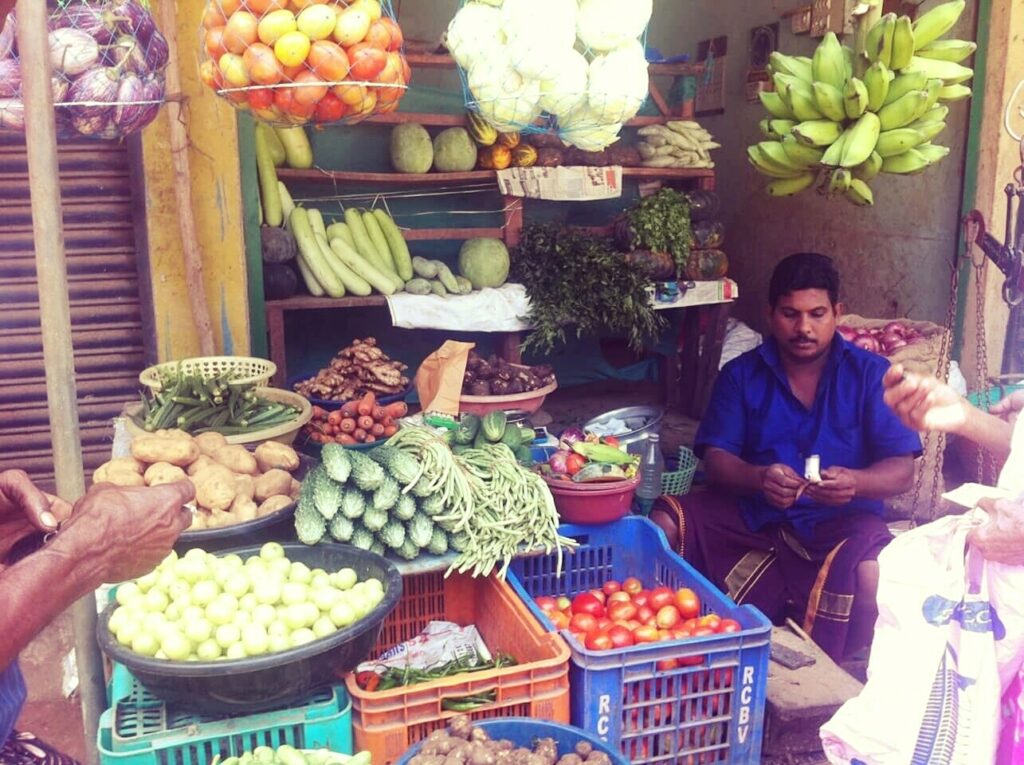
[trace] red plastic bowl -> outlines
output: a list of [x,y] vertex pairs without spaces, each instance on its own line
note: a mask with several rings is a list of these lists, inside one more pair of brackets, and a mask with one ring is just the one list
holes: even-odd
[[629,514],[634,494],[639,482],[639,477],[620,481],[591,483],[583,484],[549,478],[545,476],[545,480],[552,493],[556,507],[562,520],[566,522],[578,524],[602,524],[612,522]]

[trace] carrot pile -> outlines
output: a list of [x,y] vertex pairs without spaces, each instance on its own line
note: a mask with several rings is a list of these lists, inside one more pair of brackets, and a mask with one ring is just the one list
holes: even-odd
[[400,401],[385,405],[379,405],[373,392],[368,392],[359,399],[344,403],[340,409],[329,411],[314,405],[312,418],[304,428],[309,440],[320,443],[336,442],[345,445],[353,445],[361,443],[371,443],[389,438],[397,432],[396,420],[404,416],[408,410],[407,403]]

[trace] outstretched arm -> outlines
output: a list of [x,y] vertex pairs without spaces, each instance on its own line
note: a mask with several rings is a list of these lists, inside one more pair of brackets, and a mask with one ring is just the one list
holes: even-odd
[[[882,380],[885,387],[884,400],[907,427],[919,431],[936,431],[953,433],[979,444],[1001,459],[1005,459],[1009,453],[1012,429],[1009,423],[998,417],[975,408],[947,385],[932,377],[924,377],[904,370],[900,365],[893,365]],[[1010,412],[1015,401],[1011,400],[1003,406]]]
[[724,449],[709,447],[705,456],[705,468],[711,483],[733,494],[746,496],[763,493],[769,503],[781,509],[785,509],[795,503],[800,489],[805,483],[789,466],[782,464],[766,466],[753,465]]
[[7,667],[27,644],[61,612],[78,599],[90,593],[103,582],[116,582],[142,575],[153,569],[169,552],[180,534],[190,524],[190,513],[182,506],[194,497],[194,489],[190,482],[182,481],[151,488],[118,488],[108,484],[95,485],[75,506],[69,520],[64,523],[59,533],[39,551],[0,571],[0,599],[5,605],[0,611],[0,668]]

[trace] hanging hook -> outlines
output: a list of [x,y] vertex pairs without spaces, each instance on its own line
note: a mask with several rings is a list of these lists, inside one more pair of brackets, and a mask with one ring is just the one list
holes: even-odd
[[[1014,105],[1024,88],[1024,80],[1021,80],[1016,86],[1010,98],[1007,103],[1004,113],[1004,128],[1009,135],[1016,141],[1022,143],[1022,160],[1024,160],[1024,135],[1020,135],[1015,132],[1012,126],[1012,121]],[[1017,116],[1024,118],[1024,105],[1017,107]]]

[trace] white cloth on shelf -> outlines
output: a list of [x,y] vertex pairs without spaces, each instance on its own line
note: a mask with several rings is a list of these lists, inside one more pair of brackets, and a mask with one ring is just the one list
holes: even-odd
[[472,332],[515,332],[529,329],[530,301],[522,284],[506,284],[499,288],[488,288],[465,295],[449,295],[443,298],[436,295],[417,295],[401,292],[387,298],[393,326],[409,329],[433,329]]

